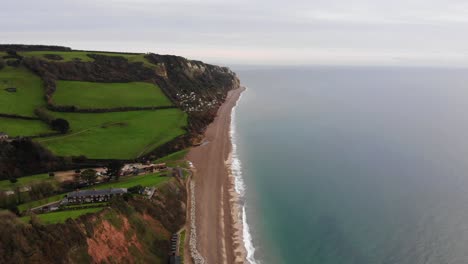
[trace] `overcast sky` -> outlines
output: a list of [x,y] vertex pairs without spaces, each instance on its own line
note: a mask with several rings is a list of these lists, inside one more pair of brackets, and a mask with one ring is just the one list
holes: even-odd
[[179,55],[190,58],[225,64],[345,64],[368,65],[447,65],[468,66],[468,1],[450,0],[295,0],[291,1],[259,0],[84,0],[77,1],[63,0],[2,1],[0,9],[0,43],[20,43],[65,45],[79,49],[148,52]]

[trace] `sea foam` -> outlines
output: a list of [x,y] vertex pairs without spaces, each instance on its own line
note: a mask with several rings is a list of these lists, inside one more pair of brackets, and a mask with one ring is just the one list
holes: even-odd
[[[236,111],[237,105],[233,107],[231,114],[230,135],[232,145],[231,162],[231,172],[234,177],[234,187],[236,192],[239,196],[239,200],[244,201],[245,191],[246,187],[243,179],[242,170],[242,165],[237,152],[236,127]],[[242,208],[242,228],[243,240],[247,255],[247,261],[251,264],[258,264],[254,257],[255,249],[249,227],[247,221],[245,202],[239,206],[243,207]],[[238,100],[238,102],[241,100],[242,94]]]

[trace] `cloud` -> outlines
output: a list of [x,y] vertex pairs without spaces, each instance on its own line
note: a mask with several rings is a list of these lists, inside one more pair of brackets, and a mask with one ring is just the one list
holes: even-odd
[[0,28],[0,37],[3,42],[62,44],[82,49],[98,49],[140,51],[165,51],[199,59],[229,63],[255,63],[312,64],[320,62],[370,64],[409,63],[441,63],[468,64],[465,60],[468,53],[468,38],[463,34],[468,28],[468,4],[463,1],[451,0],[446,1],[436,0],[396,0],[392,1],[372,0],[341,1],[335,0],[290,1],[266,0],[247,1],[193,0],[101,0],[65,1],[53,0],[33,1],[18,0],[3,2],[0,11],[0,24],[9,26]]

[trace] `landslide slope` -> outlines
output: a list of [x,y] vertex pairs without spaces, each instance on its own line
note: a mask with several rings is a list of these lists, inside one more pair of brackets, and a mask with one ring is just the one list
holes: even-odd
[[15,216],[10,213],[4,212],[0,214],[0,256],[0,263],[167,263],[170,246],[169,240],[171,235],[179,230],[185,224],[186,192],[182,183],[175,180],[167,183],[158,189],[158,194],[150,200],[132,198],[128,201],[120,200],[114,200],[109,208],[105,209],[98,213],[85,215],[75,220],[70,219],[64,224],[45,225],[34,219],[29,223],[22,222]]

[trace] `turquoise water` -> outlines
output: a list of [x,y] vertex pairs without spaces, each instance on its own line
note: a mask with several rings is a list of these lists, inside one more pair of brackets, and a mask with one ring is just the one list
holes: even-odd
[[256,259],[263,263],[317,263],[324,264],[409,263],[468,263],[468,69],[356,67],[312,67],[275,69],[237,70],[243,84],[250,88],[243,95],[236,112],[237,150],[242,162],[245,183],[247,187],[246,204],[249,225],[252,233]]

